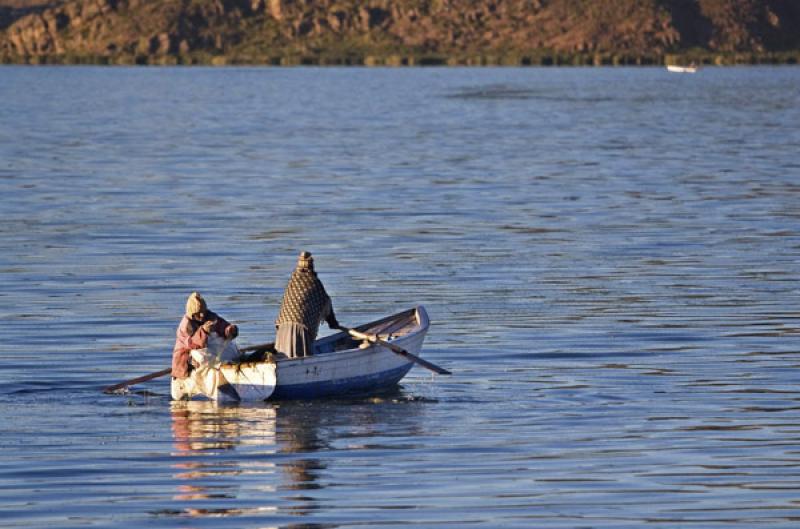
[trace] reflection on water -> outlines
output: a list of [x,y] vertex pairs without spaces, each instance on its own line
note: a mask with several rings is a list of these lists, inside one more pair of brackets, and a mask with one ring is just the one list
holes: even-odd
[[[226,407],[213,402],[195,401],[172,401],[171,406],[173,436],[175,441],[175,447],[179,454],[216,449],[234,449],[236,444],[250,442],[261,445],[274,444],[275,428],[275,409],[271,407],[253,408]],[[248,435],[243,439],[241,435],[242,420],[245,416],[247,420]]]
[[[341,462],[335,452],[341,450],[347,453],[383,449],[379,442],[351,443],[352,439],[380,439],[393,429],[389,422],[400,413],[405,423],[415,415],[405,413],[414,410],[416,401],[393,391],[378,397],[352,401],[292,402],[256,405],[220,405],[214,402],[186,401],[171,403],[173,446],[170,465],[175,479],[174,507],[160,510],[154,514],[195,517],[264,516],[270,513],[292,517],[308,516],[321,508],[316,494],[326,486],[325,474],[330,462]],[[417,426],[409,425],[411,433],[419,431]],[[251,506],[241,507],[244,498]],[[235,506],[224,507],[229,502]]]
[[[274,462],[246,459],[231,460],[225,457],[225,451],[234,451],[241,447],[258,448],[259,454],[276,453],[276,408],[272,406],[252,407],[224,406],[211,402],[171,402],[172,430],[175,449],[171,466],[175,471],[173,475],[178,481],[177,489],[173,499],[180,504],[202,500],[237,499],[237,486],[215,484],[217,480],[244,476],[267,480],[276,473],[277,468]],[[275,505],[267,505],[245,510],[238,508],[187,507],[166,512],[191,516],[239,516],[255,512],[261,513],[277,510]],[[259,490],[265,493],[265,501],[276,489],[275,485],[265,483]]]

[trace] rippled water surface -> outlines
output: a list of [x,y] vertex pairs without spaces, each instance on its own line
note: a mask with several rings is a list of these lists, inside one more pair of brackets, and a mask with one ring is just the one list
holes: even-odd
[[[312,69],[30,68],[0,67],[0,432],[0,526],[9,528],[140,527],[233,528],[473,527],[478,528],[795,527],[800,516],[800,68],[709,68],[695,75],[672,75],[661,69]],[[242,345],[271,341],[281,293],[300,249],[311,250],[343,324],[354,325],[422,303],[433,320],[422,354],[455,374],[436,378],[416,367],[394,392],[333,400],[224,407],[170,402],[165,378],[148,382],[127,395],[103,395],[102,386],[166,367],[185,298],[193,289],[202,291],[214,309],[240,325]]]

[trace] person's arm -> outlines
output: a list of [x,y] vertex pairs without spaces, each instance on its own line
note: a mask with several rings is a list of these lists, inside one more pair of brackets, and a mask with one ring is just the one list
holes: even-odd
[[332,302],[329,297],[327,307],[327,316],[326,314],[325,319],[330,329],[339,329],[340,325],[336,318],[332,304]]
[[218,335],[227,339],[235,339],[238,335],[238,326],[230,323],[225,319],[214,313],[210,313],[210,317],[217,318],[213,326],[213,332],[217,333]]

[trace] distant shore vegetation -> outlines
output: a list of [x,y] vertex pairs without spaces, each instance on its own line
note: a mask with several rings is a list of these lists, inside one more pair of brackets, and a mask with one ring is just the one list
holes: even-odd
[[671,64],[695,64],[701,66],[768,65],[800,65],[800,50],[794,51],[762,53],[713,53],[705,51],[694,51],[682,53],[655,54],[580,53],[574,54],[543,51],[529,54],[511,53],[460,54],[451,56],[423,53],[395,53],[386,55],[309,53],[223,55],[207,53],[195,53],[184,55],[145,55],[141,54],[93,55],[57,54],[22,57],[2,57],[1,64],[47,65],[89,65],[230,66],[334,66],[389,67],[426,67],[435,66],[480,67],[522,67],[573,66],[577,67],[640,66],[657,66]]

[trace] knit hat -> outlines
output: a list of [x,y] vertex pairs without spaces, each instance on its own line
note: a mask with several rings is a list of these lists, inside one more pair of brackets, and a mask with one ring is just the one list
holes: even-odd
[[303,269],[314,270],[314,260],[310,252],[304,251],[300,254],[297,265],[297,269]]
[[190,317],[200,312],[204,312],[208,309],[205,301],[203,297],[197,292],[193,292],[189,297],[186,304],[186,315]]

